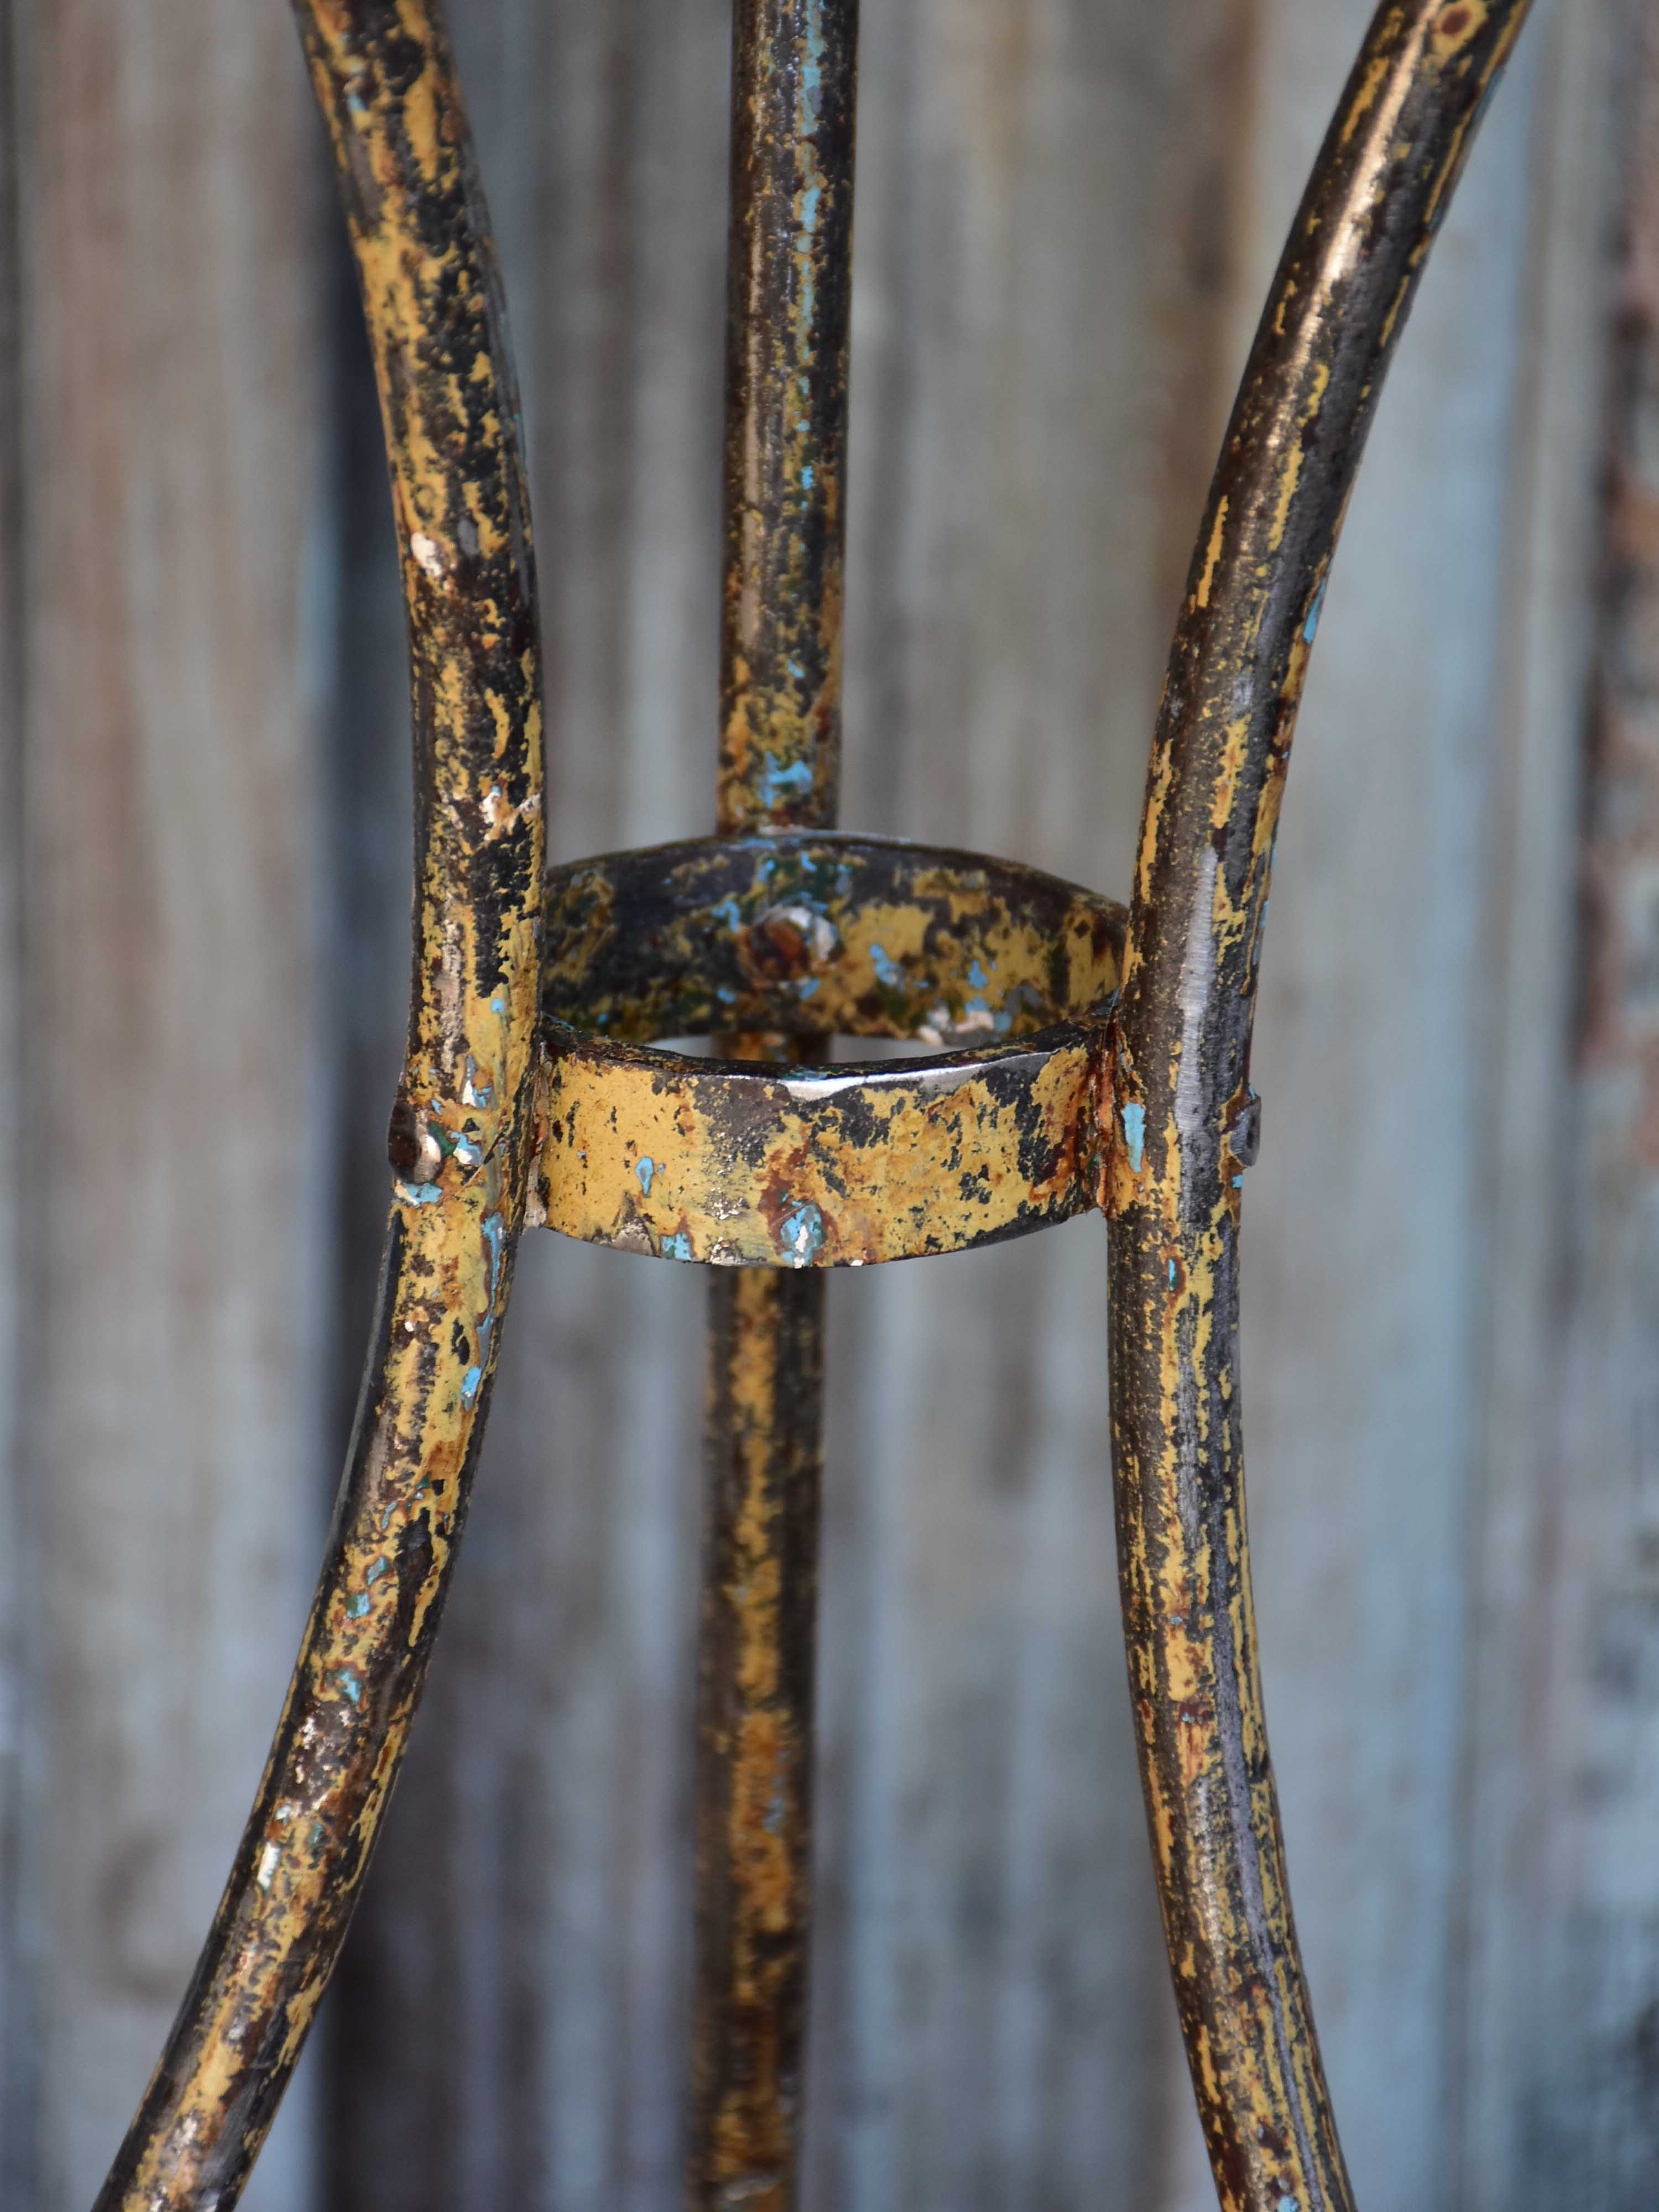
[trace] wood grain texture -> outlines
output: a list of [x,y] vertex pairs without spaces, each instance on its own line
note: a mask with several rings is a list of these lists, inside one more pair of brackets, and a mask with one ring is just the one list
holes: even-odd
[[[1559,1972],[1574,1943],[1559,1875],[1559,1842],[1578,1819],[1569,1729],[1550,1687],[1562,1646],[1550,1627],[1584,1500],[1620,1480],[1620,1454],[1587,1433],[1563,1450],[1575,1335],[1601,1322],[1594,1278],[1607,1219],[1580,1212],[1583,1167],[1574,1070],[1585,951],[1577,924],[1583,881],[1583,749],[1599,599],[1610,571],[1601,538],[1609,368],[1618,327],[1618,273],[1605,248],[1616,234],[1620,198],[1659,188],[1651,167],[1629,167],[1631,98],[1620,87],[1641,10],[1604,3],[1554,9],[1538,26],[1525,295],[1506,535],[1503,647],[1477,955],[1485,981],[1475,1114],[1484,1137],[1477,1172],[1476,1452],[1462,1565],[1469,1657],[1462,1708],[1462,1796],[1454,1922],[1457,2006],[1449,2027],[1444,2124],[1462,2166],[1449,2187],[1468,2212],[1533,2212],[1564,2200],[1611,2209],[1652,2193],[1580,2157],[1608,2010],[1629,2006],[1629,1984],[1603,1954],[1583,1997],[1564,1990],[1560,2010],[1538,2003],[1543,1978]],[[1627,1358],[1601,1416],[1615,1431],[1650,1384],[1654,1346],[1624,1340]],[[1653,2142],[1659,2115],[1638,2079],[1617,2123],[1629,2150]],[[1641,1171],[1626,1159],[1614,1170],[1630,1197],[1641,1190]]]
[[1486,2136],[1503,2141],[1512,2184],[1504,2201],[1532,2210],[1567,2198],[1598,2207],[1644,2203],[1659,2190],[1659,1884],[1653,1840],[1659,1818],[1655,1696],[1659,1681],[1659,1449],[1653,1351],[1659,1319],[1659,1152],[1656,1152],[1656,856],[1659,854],[1659,662],[1655,657],[1659,484],[1653,458],[1659,347],[1659,45],[1650,10],[1613,6],[1577,25],[1567,47],[1622,171],[1587,179],[1617,252],[1613,266],[1583,307],[1606,348],[1596,575],[1600,593],[1583,799],[1576,1060],[1557,1094],[1565,1217],[1558,1230],[1555,1391],[1536,1450],[1542,1467],[1526,1581],[1511,1577],[1531,1616],[1528,1793],[1540,1814],[1507,1887],[1519,1899],[1532,1938],[1497,1961],[1529,1996],[1494,2056]]
[[[43,1766],[34,1844],[39,2041],[38,2203],[55,2209],[91,2201],[183,1991],[258,1775],[317,1558],[325,1479],[314,1374],[322,1324],[330,1095],[327,1042],[313,1021],[317,674],[303,600],[316,529],[317,328],[310,289],[313,149],[294,35],[285,15],[204,0],[69,1],[14,14],[23,169],[21,315],[24,392],[23,758],[28,874],[27,1119],[44,1133],[28,1182],[28,1483],[34,1503],[30,1622]],[[302,2203],[309,2161],[302,2094],[249,2203]]]
[[[1483,1407],[1477,1365],[1486,1152],[1484,902],[1510,765],[1500,742],[1508,599],[1528,307],[1524,289],[1540,47],[1537,24],[1524,37],[1435,252],[1372,437],[1322,621],[1278,852],[1253,1080],[1263,1098],[1263,1141],[1244,1242],[1244,1398],[1261,1655],[1296,1909],[1331,2088],[1358,2202],[1375,2209],[1453,2201],[1449,2179],[1462,1882],[1482,1877],[1459,1860],[1463,1705],[1472,1659],[1467,1565]],[[1287,200],[1365,11],[1271,11],[1250,213],[1256,275],[1264,281]],[[1195,2171],[1181,2201],[1208,2202]]]
[[[33,1928],[27,1870],[39,1742],[26,1632],[26,1598],[35,1549],[36,1516],[26,1513],[22,1463],[23,1199],[17,1181],[9,1177],[0,1195],[0,1522],[12,1534],[0,1552],[0,2200],[27,2203],[36,2193],[34,2110],[38,2088]],[[24,1100],[21,1059],[24,977],[22,790],[24,482],[21,363],[21,169],[14,27],[9,9],[0,6],[0,1112],[16,1127]]]
[[[1104,1239],[1087,1223],[1013,1250],[833,1287],[824,1583],[826,1778],[818,1798],[843,1953],[824,1966],[813,2057],[820,2204],[1139,2203],[1156,2191],[1166,2127],[1191,2124],[1150,2027],[1168,2008],[1133,1765],[1115,1605],[1101,1331]],[[1206,310],[1224,308],[1232,262],[1228,180],[1241,143],[1212,135],[1222,52],[1249,41],[1247,15],[1200,8],[1154,27],[1134,8],[922,6],[872,13],[865,33],[850,507],[846,819],[1013,854],[1124,895],[1161,665],[1178,590],[1169,548],[1190,538],[1236,373]]]

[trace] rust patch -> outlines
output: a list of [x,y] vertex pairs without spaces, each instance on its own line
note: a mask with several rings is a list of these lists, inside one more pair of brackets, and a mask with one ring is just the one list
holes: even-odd
[[[1056,879],[976,856],[820,833],[664,848],[556,870],[548,891],[546,1132],[534,1173],[536,1218],[568,1234],[659,1256],[744,1266],[854,1266],[959,1249],[1036,1229],[1098,1203],[1104,1022],[1116,985],[1121,909]],[[633,1039],[717,1028],[811,1041],[826,1030],[985,1045],[861,1067],[713,1063],[646,1048]]]

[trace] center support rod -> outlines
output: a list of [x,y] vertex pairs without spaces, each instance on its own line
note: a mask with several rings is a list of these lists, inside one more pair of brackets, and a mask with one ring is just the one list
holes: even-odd
[[[695,1997],[688,2204],[784,2212],[796,2204],[810,1929],[813,1717],[822,1420],[823,1275],[803,1269],[719,1269],[711,1287],[696,1794],[696,1871]],[[843,564],[857,0],[735,0],[726,410],[718,830],[726,835],[833,826],[839,787]],[[715,1048],[734,1058],[792,1057],[783,1038],[726,1035]],[[795,1039],[793,1057],[827,1058],[827,1039]],[[813,1253],[809,1206],[801,1223],[803,1261]]]

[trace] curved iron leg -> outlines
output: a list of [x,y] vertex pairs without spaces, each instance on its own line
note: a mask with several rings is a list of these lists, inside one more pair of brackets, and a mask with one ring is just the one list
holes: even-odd
[[492,252],[447,40],[435,8],[419,0],[303,0],[297,10],[313,75],[334,144],[379,377],[410,637],[417,799],[414,969],[408,1060],[392,1125],[393,1199],[380,1307],[350,1452],[321,1577],[267,1768],[214,1924],[159,2066],[98,2201],[102,2212],[232,2206],[273,2117],[343,1941],[405,1743],[461,1532],[497,1355],[526,1196],[543,866],[541,709],[534,570],[514,386]]
[[1389,0],[1375,19],[1304,198],[1256,337],[1215,475],[1169,665],[1149,773],[1115,1046],[1109,1189],[1112,1423],[1121,1590],[1138,1744],[1168,1945],[1191,2070],[1221,2204],[1262,2212],[1345,2212],[1352,2202],[1322,2072],[1291,1914],[1262,1705],[1247,1552],[1237,1346],[1240,1186],[1257,1114],[1248,1070],[1261,924],[1291,738],[1328,571],[1382,379],[1488,90],[1525,15],[1525,0]]

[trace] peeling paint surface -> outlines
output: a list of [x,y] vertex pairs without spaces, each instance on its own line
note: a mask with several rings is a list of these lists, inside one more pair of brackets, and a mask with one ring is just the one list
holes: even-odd
[[[546,1091],[534,1179],[534,1218],[568,1233],[627,1250],[742,1266],[865,1264],[991,1242],[1067,1218],[1097,1203],[1104,1024],[1115,988],[1124,917],[1114,904],[1042,874],[971,855],[866,838],[799,836],[664,848],[555,871],[550,878],[546,935]],[[843,1033],[958,1046],[912,1060],[817,1068],[693,1059],[635,1042],[653,1034],[699,1035],[730,1024],[740,1034],[816,1038],[825,1024]]]
[[[702,1621],[696,1789],[699,1864],[686,2201],[694,2207],[792,2212],[796,2202],[811,1909],[812,1735],[823,1376],[823,1281],[810,1267],[723,1273],[710,1292]],[[848,403],[858,0],[736,0],[733,15],[717,829],[726,836],[832,825],[839,799]],[[712,1028],[719,1050],[741,1058],[811,1059],[836,1018],[816,1000],[835,926],[810,890],[778,883],[760,909],[736,912],[742,954],[763,974],[795,981],[812,1021],[750,1024],[745,992],[734,982]],[[798,1261],[812,1253],[811,1217],[798,1212],[793,1247],[765,1256]],[[689,1224],[673,1224],[653,1249],[697,1248]]]

